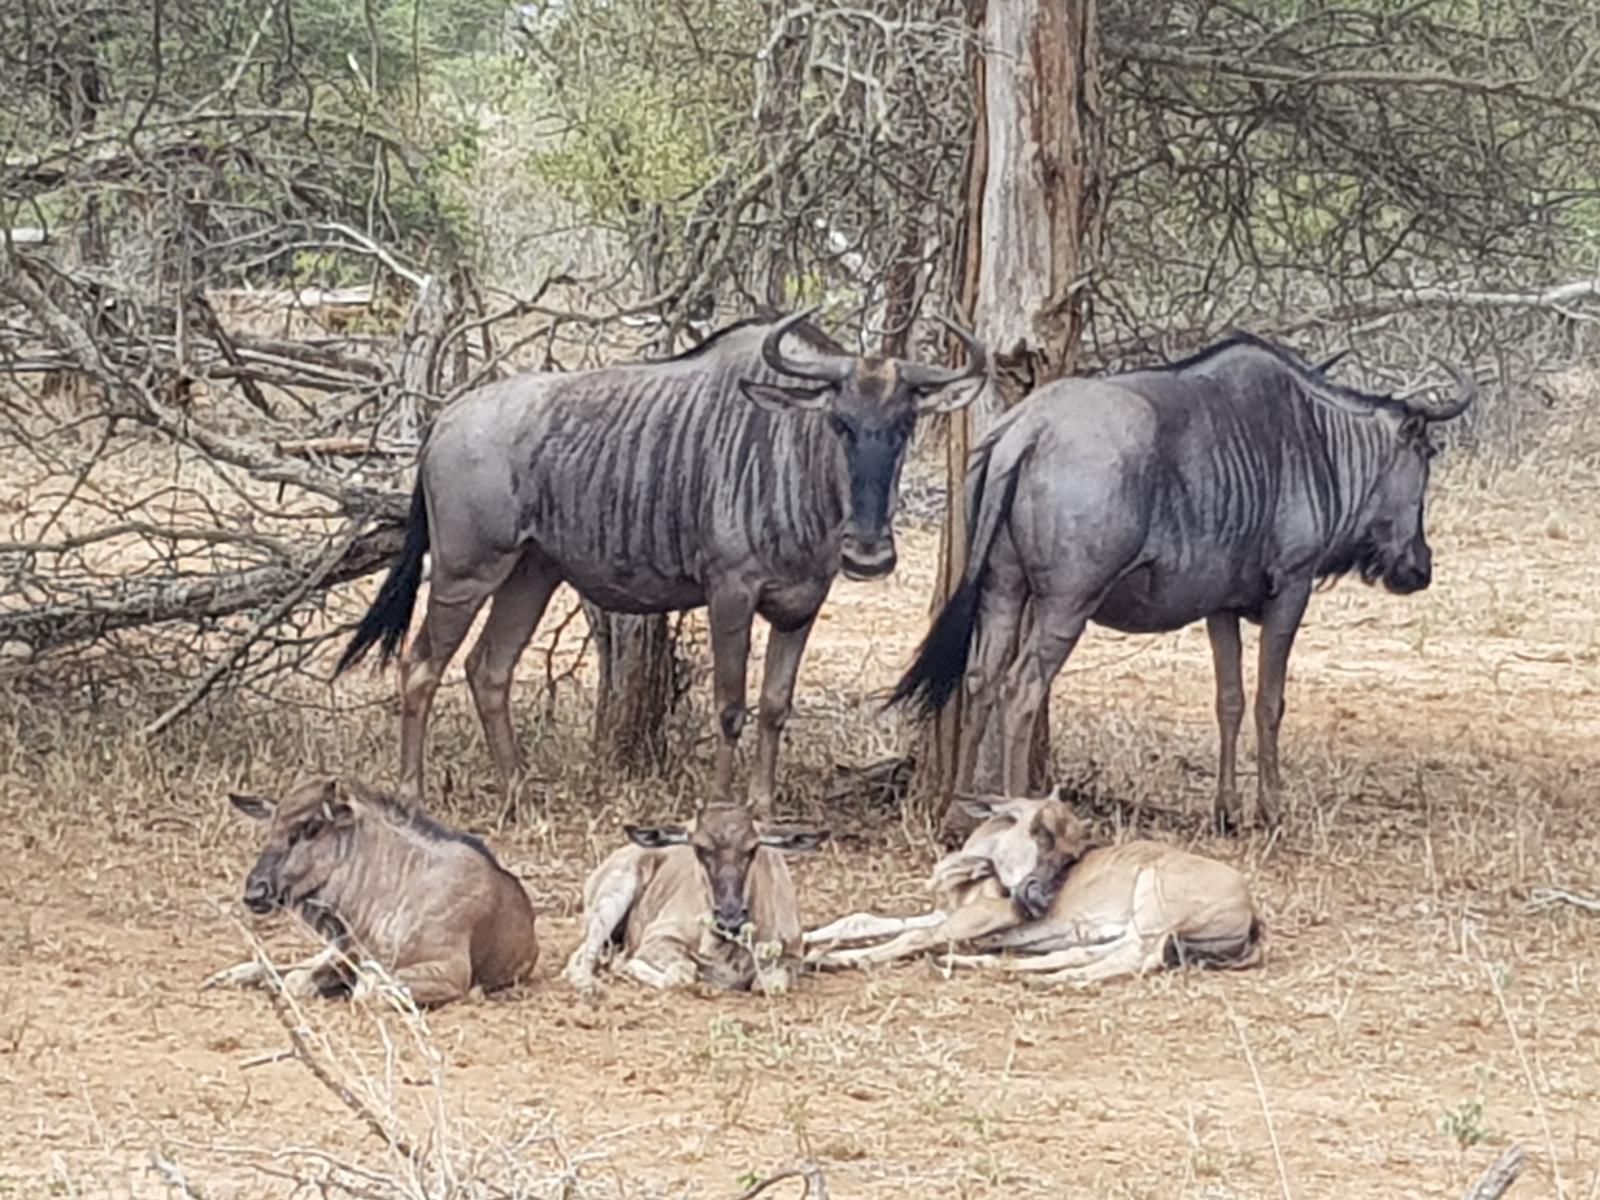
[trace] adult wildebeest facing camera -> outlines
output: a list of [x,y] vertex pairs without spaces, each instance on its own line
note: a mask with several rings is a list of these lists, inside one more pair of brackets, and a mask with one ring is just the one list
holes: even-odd
[[[1139,840],[1111,846],[1092,846],[1080,822],[1057,794],[1041,799],[997,797],[968,802],[979,822],[960,850],[944,857],[935,867],[931,883],[936,896],[934,912],[904,919],[858,912],[805,935],[806,945],[820,947],[807,958],[820,967],[879,964],[959,945],[976,952],[944,959],[951,964],[1031,973],[1044,982],[1091,982],[1186,965],[1227,968],[1254,967],[1262,958],[1263,926],[1243,875],[1229,865],[1157,841]],[[840,949],[839,945],[888,937],[888,941]]]
[[768,994],[786,991],[799,964],[801,929],[795,888],[782,853],[814,849],[828,839],[827,831],[760,828],[748,809],[739,804],[713,803],[702,808],[689,829],[681,826],[626,827],[631,842],[609,855],[586,881],[584,892],[584,935],[562,973],[581,992],[594,988],[594,969],[612,946],[622,956],[622,973],[658,989],[700,982],[740,991],[756,986]]
[[[1278,740],[1289,651],[1316,581],[1351,572],[1403,595],[1429,586],[1433,568],[1423,517],[1432,454],[1428,426],[1461,415],[1475,396],[1470,378],[1458,372],[1456,399],[1433,409],[1340,386],[1286,351],[1238,334],[1176,365],[1102,378],[1065,379],[1041,388],[1003,417],[975,451],[967,479],[970,557],[961,584],[937,618],[893,697],[931,712],[944,706],[964,677],[972,711],[959,770],[964,789],[1022,794],[1033,721],[1053,682],[1090,620],[1128,633],[1168,632],[1205,618],[1214,657],[1220,742],[1215,817],[1225,827],[1239,822],[1235,745],[1245,705],[1241,666],[1240,617],[1262,626],[1256,716],[1259,808],[1269,823],[1278,820],[1281,791]],[[1001,726],[999,762],[977,761],[982,729],[997,713]],[[1022,631],[1025,605],[1033,617]]]
[[918,413],[955,410],[972,399],[986,376],[986,352],[959,329],[970,359],[964,370],[847,354],[809,325],[805,311],[776,322],[736,323],[676,359],[572,373],[522,376],[466,394],[441,415],[422,452],[405,547],[337,667],[342,672],[380,640],[385,663],[408,630],[426,552],[433,553],[427,613],[402,659],[401,794],[414,801],[422,796],[427,715],[441,676],[485,600],[494,597],[489,618],[467,661],[468,680],[495,765],[508,790],[522,766],[507,707],[513,669],[559,583],[566,582],[602,608],[641,615],[708,606],[716,708],[721,726],[715,794],[730,799],[735,749],[746,713],[746,678],[753,617],[759,613],[771,626],[758,711],[758,748],[749,791],[759,816],[771,813],[779,734],[788,717],[804,646],[837,572],[865,580],[887,574],[896,564],[893,525],[901,467]]
[[[459,998],[475,985],[488,992],[517,982],[529,976],[538,958],[534,910],[520,881],[504,869],[481,840],[438,823],[417,808],[354,782],[322,777],[297,784],[279,803],[257,796],[231,795],[232,805],[248,816],[267,823],[265,843],[247,878],[242,901],[261,916],[280,909],[296,910],[330,942],[323,952],[283,972],[284,988],[298,995],[320,994],[351,983],[349,963],[371,959],[389,972],[418,1005],[435,1005]],[[207,984],[262,985],[269,981],[263,964],[251,961],[218,973]],[[370,984],[365,974],[356,985],[357,994]]]

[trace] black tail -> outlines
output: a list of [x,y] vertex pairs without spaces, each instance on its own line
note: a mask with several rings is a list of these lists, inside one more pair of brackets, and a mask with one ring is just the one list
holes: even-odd
[[941,609],[916,654],[913,663],[898,682],[885,707],[910,702],[917,717],[925,720],[944,708],[959,687],[967,668],[976,631],[985,562],[1000,524],[1010,512],[1016,493],[1020,469],[1028,456],[1026,450],[1011,467],[996,511],[984,512],[993,447],[974,468],[978,471],[968,513],[968,561],[961,584]]
[[407,523],[405,540],[400,556],[391,567],[376,597],[359,624],[355,634],[336,665],[335,677],[359,662],[373,645],[381,640],[380,665],[387,665],[397,652],[410,624],[422,578],[423,559],[430,546],[429,523],[422,482],[419,478],[413,492]]

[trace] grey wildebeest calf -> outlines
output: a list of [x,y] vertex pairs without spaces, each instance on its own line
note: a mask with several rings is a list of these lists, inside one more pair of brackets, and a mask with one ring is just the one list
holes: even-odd
[[[961,584],[940,613],[892,698],[931,712],[943,707],[964,677],[972,709],[959,772],[963,790],[1022,794],[1033,718],[1090,620],[1124,632],[1166,632],[1205,618],[1213,652],[1220,740],[1215,817],[1224,828],[1237,823],[1236,744],[1245,704],[1241,665],[1240,617],[1261,625],[1257,698],[1258,806],[1266,821],[1277,822],[1281,790],[1278,744],[1289,652],[1316,581],[1353,571],[1402,595],[1426,588],[1433,573],[1423,514],[1432,455],[1428,426],[1461,415],[1475,396],[1471,379],[1458,372],[1455,400],[1433,409],[1340,386],[1291,354],[1247,335],[1236,335],[1172,366],[1100,378],[1063,379],[1041,388],[1003,417],[975,451],[967,479],[970,557]],[[999,762],[978,762],[979,737],[990,719],[1001,722]]]
[[753,617],[759,613],[771,627],[759,703],[757,759],[749,790],[759,816],[770,814],[780,733],[789,715],[803,648],[837,572],[858,580],[882,577],[896,565],[893,523],[902,461],[918,414],[958,409],[974,397],[987,372],[985,349],[959,329],[970,360],[962,371],[891,359],[851,357],[806,323],[808,310],[772,323],[736,323],[677,359],[564,374],[526,375],[464,395],[440,416],[422,452],[404,548],[336,668],[342,672],[381,639],[383,662],[393,655],[411,620],[425,553],[432,552],[431,584],[425,617],[403,658],[400,794],[414,801],[422,796],[427,715],[442,674],[486,599],[494,597],[490,615],[466,663],[468,681],[494,762],[508,792],[522,765],[507,706],[513,667],[562,581],[606,610],[644,614],[708,606],[720,737],[715,794],[731,799],[735,747],[746,715],[746,679]]
[[[1035,973],[1041,981],[1086,982],[1186,965],[1239,968],[1257,965],[1262,955],[1263,926],[1243,876],[1229,865],[1147,839],[1104,847],[1091,847],[1080,823],[1058,794],[1042,799],[1000,798],[966,802],[980,822],[961,848],[937,863],[930,884],[937,897],[934,912],[908,919],[856,913],[805,935],[810,961],[821,967],[884,963],[942,948],[966,947],[979,953],[949,957],[951,964]],[[887,937],[890,941],[838,950],[839,944]]]
[[[437,1005],[462,997],[474,986],[490,992],[528,977],[538,958],[534,910],[520,881],[504,869],[480,838],[444,827],[415,807],[351,781],[322,778],[298,783],[279,803],[257,796],[232,794],[231,803],[244,814],[267,823],[266,842],[246,880],[243,901],[252,912],[263,915],[279,909],[297,910],[330,943],[321,953],[283,972],[284,989],[302,997],[329,992],[352,983],[350,963],[371,959],[386,969],[418,1005]],[[271,982],[263,963],[248,962],[211,976],[206,985],[260,986]],[[365,972],[355,984],[356,996],[372,988]]]
[[562,973],[581,992],[595,988],[595,968],[610,952],[621,955],[621,972],[649,986],[666,989],[701,982],[738,991],[757,986],[767,994],[786,991],[800,963],[801,931],[796,892],[782,853],[816,848],[828,838],[827,831],[760,829],[746,806],[714,802],[700,809],[690,830],[681,826],[625,827],[631,842],[610,854],[589,877],[584,888],[584,935]]

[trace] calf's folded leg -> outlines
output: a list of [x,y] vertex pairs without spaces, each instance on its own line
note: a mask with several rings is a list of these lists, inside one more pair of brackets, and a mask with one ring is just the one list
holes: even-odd
[[959,944],[1015,925],[1019,920],[1011,901],[1006,898],[982,896],[963,906],[935,925],[909,928],[886,943],[855,949],[840,950],[824,954],[814,960],[818,967],[853,966],[885,963],[916,955],[940,946]]

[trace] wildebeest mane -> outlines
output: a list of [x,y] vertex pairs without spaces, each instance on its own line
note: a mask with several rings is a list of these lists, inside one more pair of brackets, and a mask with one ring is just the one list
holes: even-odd
[[[709,333],[701,342],[667,358],[654,361],[665,362],[680,362],[694,359],[707,353],[733,333],[753,326],[770,324],[779,317],[757,314],[738,319]],[[844,354],[848,353],[843,347],[810,321],[802,321],[790,331],[790,338],[798,337],[816,350],[830,354]]]
[[1242,330],[1232,330],[1218,341],[1178,361],[1141,368],[1152,373],[1179,374],[1202,365],[1233,349],[1250,348],[1269,354],[1305,384],[1309,393],[1328,395],[1370,408],[1387,410],[1409,416],[1412,410],[1403,402],[1390,395],[1365,392],[1334,381],[1287,348]]
[[428,840],[462,844],[472,849],[498,870],[509,875],[485,842],[477,835],[451,828],[441,823],[420,808],[406,803],[391,794],[382,792],[370,792],[365,798],[397,824],[405,826]]

